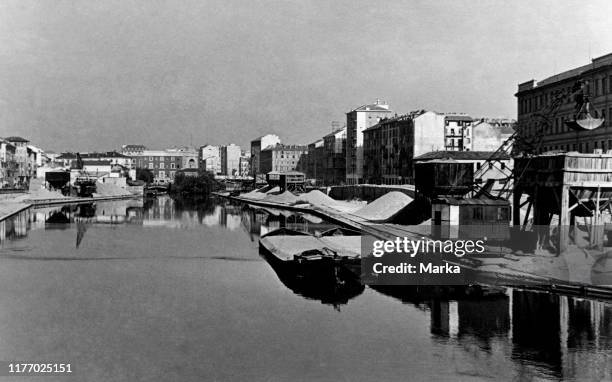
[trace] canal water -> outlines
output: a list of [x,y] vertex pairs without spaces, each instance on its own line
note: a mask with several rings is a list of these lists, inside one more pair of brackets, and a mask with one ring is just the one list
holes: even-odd
[[[264,210],[216,199],[193,205],[163,197],[150,201],[124,201],[28,210],[0,224],[0,361],[71,362],[75,380],[84,381],[391,381],[612,380],[612,304],[555,295],[511,290],[486,296],[450,295],[442,291],[398,287],[379,291],[363,286],[316,287],[276,271],[258,253],[259,236],[280,226],[315,231],[334,226],[314,216],[293,214],[277,210]],[[55,376],[44,380],[66,380]]]

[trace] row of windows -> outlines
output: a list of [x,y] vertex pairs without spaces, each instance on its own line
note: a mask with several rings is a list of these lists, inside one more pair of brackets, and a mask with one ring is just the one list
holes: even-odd
[[[533,112],[540,109],[544,106],[549,104],[549,103],[563,92],[569,95],[571,93],[572,87],[569,86],[564,88],[554,90],[527,98],[519,98],[519,103],[518,105],[520,114]],[[607,94],[612,94],[612,75],[605,77],[598,77],[593,80],[593,96],[599,96]],[[564,103],[570,103],[574,101],[569,96],[564,99]],[[591,85],[587,84],[585,90],[588,95],[591,89]]]
[[551,151],[553,150],[574,151],[584,153],[590,153],[596,149],[601,149],[604,153],[608,150],[612,150],[612,140],[603,140],[599,141],[595,141],[576,143],[562,145],[558,145],[542,146],[541,152]]
[[[159,168],[160,169],[164,169],[165,167],[165,163],[159,163],[157,164],[153,162],[149,162],[148,164],[148,168],[151,169]],[[181,168],[180,164],[170,163],[169,169],[179,169]]]

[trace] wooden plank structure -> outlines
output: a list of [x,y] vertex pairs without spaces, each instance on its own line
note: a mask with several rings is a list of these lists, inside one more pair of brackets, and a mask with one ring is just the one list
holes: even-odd
[[305,174],[301,172],[295,171],[280,172],[276,171],[270,171],[266,176],[267,183],[270,185],[277,186],[279,187],[281,192],[288,191],[300,192],[304,192],[305,180]]
[[[590,245],[601,246],[603,242],[603,228],[602,211],[608,210],[612,213],[610,202],[612,197],[612,154],[591,154],[571,152],[543,154],[531,157],[515,158],[514,171],[515,180],[513,198],[513,226],[526,226],[530,216],[533,216],[533,226],[550,225],[554,214],[558,215],[559,234],[558,253],[568,249],[570,230],[574,225],[576,215],[587,217],[590,221]],[[528,209],[521,224],[520,209],[526,205]],[[521,203],[523,195],[527,195],[527,199]]]
[[472,190],[474,179],[473,163],[461,162],[450,159],[441,159],[415,163],[415,188],[417,195],[433,198],[440,196],[463,196]]

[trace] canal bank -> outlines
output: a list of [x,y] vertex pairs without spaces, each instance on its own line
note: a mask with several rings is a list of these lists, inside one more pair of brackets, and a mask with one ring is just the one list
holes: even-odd
[[0,222],[32,207],[42,207],[58,205],[80,204],[104,201],[109,201],[130,199],[143,198],[139,195],[102,196],[86,198],[60,198],[38,199],[28,199],[26,194],[25,194],[15,200],[3,200],[0,204]]

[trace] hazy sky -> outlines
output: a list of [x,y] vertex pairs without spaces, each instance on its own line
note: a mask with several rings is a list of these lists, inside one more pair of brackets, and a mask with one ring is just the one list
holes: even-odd
[[519,82],[542,78],[589,62],[590,58],[612,52],[612,2],[608,1],[347,1],[331,0],[259,1],[147,0],[53,1],[0,0],[0,136],[22,135],[47,150],[105,150],[138,143],[157,148],[182,144],[225,144],[231,142],[246,146],[253,137],[269,132],[278,133],[285,143],[308,143],[330,131],[332,119],[345,123],[347,111],[381,97],[399,114],[422,108],[440,111],[467,112],[474,116],[497,116],[516,117],[514,93]]

